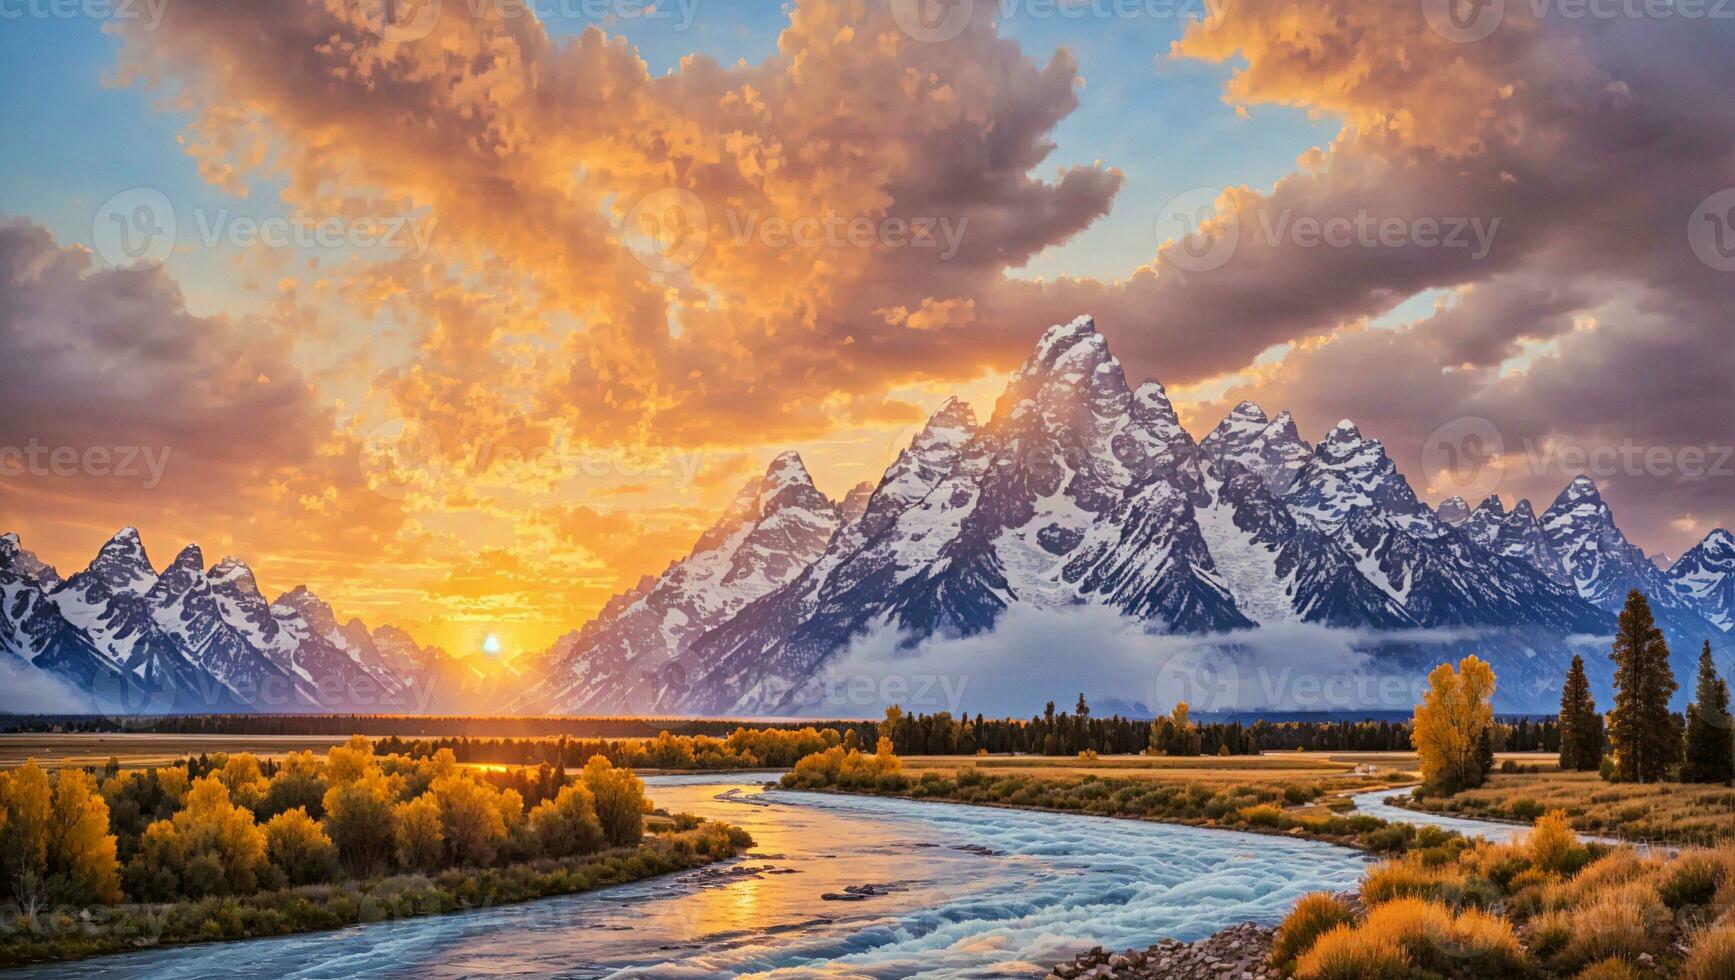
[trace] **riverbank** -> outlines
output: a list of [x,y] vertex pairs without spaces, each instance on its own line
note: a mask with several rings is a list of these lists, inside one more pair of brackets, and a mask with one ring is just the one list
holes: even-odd
[[726,823],[711,821],[689,829],[660,831],[636,847],[617,848],[577,857],[541,860],[495,868],[454,869],[430,875],[412,874],[173,903],[102,906],[79,910],[53,909],[29,918],[13,915],[0,924],[0,968],[72,960],[165,947],[330,931],[355,925],[471,911],[587,892],[695,869],[740,856],[755,844],[747,832]]
[[946,773],[929,770],[916,779],[897,774],[866,783],[837,785],[838,780],[808,769],[783,776],[781,787],[798,791],[868,795],[1067,814],[1082,814],[1311,840],[1353,848],[1375,854],[1399,854],[1417,846],[1438,846],[1454,835],[1445,831],[1330,810],[1328,788],[1320,783],[1262,783],[1216,787],[1201,783],[1161,783],[1135,777],[1047,775],[1039,776],[993,772],[969,766]]
[[1526,826],[1544,812],[1557,809],[1566,813],[1574,830],[1591,835],[1682,846],[1715,846],[1735,841],[1735,791],[1724,785],[1668,783],[1611,783],[1590,772],[1562,772],[1493,773],[1484,786],[1447,796],[1406,799],[1394,805],[1415,811],[1461,818]]

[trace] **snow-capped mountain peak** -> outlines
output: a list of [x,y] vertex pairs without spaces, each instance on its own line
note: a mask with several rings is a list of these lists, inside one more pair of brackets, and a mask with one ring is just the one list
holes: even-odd
[[31,551],[23,547],[16,533],[8,532],[0,536],[0,570],[10,571],[38,587],[49,591],[61,584],[61,578],[54,567],[42,561]]
[[1718,527],[1668,568],[1666,575],[1679,593],[1691,600],[1710,622],[1725,630],[1735,630],[1735,536],[1725,529]]
[[1249,401],[1239,403],[1200,443],[1201,453],[1210,463],[1219,481],[1231,477],[1231,464],[1246,469],[1256,475],[1275,493],[1280,494],[1287,490],[1295,475],[1311,456],[1310,447],[1300,438],[1293,419],[1287,411],[1272,419],[1257,405]]
[[121,529],[101,547],[96,557],[86,569],[67,580],[65,588],[87,593],[100,583],[102,589],[111,594],[117,592],[143,593],[154,583],[156,576],[137,530],[130,526]]
[[1447,525],[1458,526],[1466,522],[1471,516],[1471,512],[1467,502],[1461,496],[1453,496],[1441,501],[1436,510],[1436,516]]

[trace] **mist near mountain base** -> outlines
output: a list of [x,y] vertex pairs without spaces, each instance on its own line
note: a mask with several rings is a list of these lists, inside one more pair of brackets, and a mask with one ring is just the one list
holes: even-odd
[[896,703],[908,712],[1023,716],[1039,713],[1051,699],[1059,710],[1071,711],[1080,692],[1098,715],[1149,716],[1167,712],[1182,700],[1194,714],[1251,711],[1367,712],[1411,710],[1425,685],[1425,674],[1412,667],[1414,657],[1391,663],[1377,652],[1397,644],[1411,650],[1450,647],[1474,638],[1474,631],[1456,629],[1356,630],[1295,622],[1193,637],[1150,633],[1147,624],[1100,606],[1049,608],[1013,606],[992,630],[967,637],[933,637],[911,644],[904,632],[888,626],[862,635],[822,670],[805,694],[802,714],[827,717],[873,715]]

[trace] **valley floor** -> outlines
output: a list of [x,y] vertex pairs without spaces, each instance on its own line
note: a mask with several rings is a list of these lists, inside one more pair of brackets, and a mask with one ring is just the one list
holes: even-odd
[[1668,783],[1626,784],[1606,782],[1595,772],[1548,771],[1531,773],[1493,773],[1485,786],[1446,797],[1415,798],[1402,804],[1415,810],[1527,824],[1551,809],[1565,811],[1574,829],[1587,833],[1616,836],[1626,840],[1681,845],[1715,846],[1735,841],[1735,788],[1722,785]]

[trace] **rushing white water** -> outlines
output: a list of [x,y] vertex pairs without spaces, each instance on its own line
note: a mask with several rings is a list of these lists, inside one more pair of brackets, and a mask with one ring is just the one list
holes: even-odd
[[[1305,891],[1353,888],[1366,867],[1357,851],[1316,842],[1123,820],[876,798],[767,791],[736,776],[647,779],[658,805],[729,820],[751,831],[758,847],[722,871],[708,870],[596,892],[460,914],[373,924],[327,933],[150,951],[42,969],[41,977],[145,976],[159,978],[414,976],[420,978],[492,976],[633,977],[964,977],[1041,976],[1054,962],[1095,944],[1114,949],[1148,946],[1164,936],[1192,940],[1241,921],[1276,922]],[[890,893],[854,902],[826,901],[820,896],[864,883],[894,886]]]

